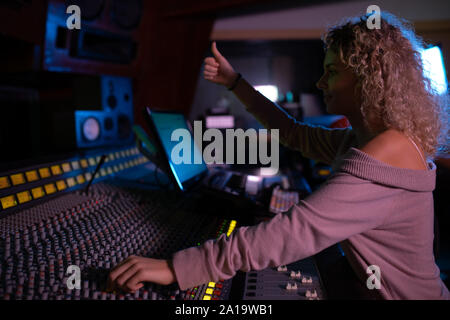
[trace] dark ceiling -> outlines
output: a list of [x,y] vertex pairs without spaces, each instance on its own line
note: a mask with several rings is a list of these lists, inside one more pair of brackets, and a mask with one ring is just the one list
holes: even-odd
[[213,16],[221,18],[265,12],[271,12],[279,10],[285,10],[291,8],[305,7],[331,3],[347,2],[351,0],[213,0],[194,0],[190,1],[180,0],[163,0],[161,4],[166,16],[171,17],[204,16]]
[[296,8],[302,7],[315,6],[324,4],[337,3],[348,2],[352,0],[286,0],[280,0],[276,1],[266,0],[268,1],[263,0],[259,2],[261,3],[252,4],[240,7],[225,9],[218,13],[218,18],[223,18],[236,16],[243,15],[260,13],[267,12],[271,12]]

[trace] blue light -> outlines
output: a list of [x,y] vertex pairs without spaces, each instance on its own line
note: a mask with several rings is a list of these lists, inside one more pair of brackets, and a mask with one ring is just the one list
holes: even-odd
[[177,173],[176,175],[176,171],[171,161],[169,161],[169,165],[171,169],[174,174],[174,176],[180,189],[183,191],[184,189],[182,184],[179,179]]
[[[193,137],[188,129],[184,115],[180,113],[170,112],[162,112],[152,111],[151,115],[156,129],[156,133],[160,138],[163,148],[168,160],[170,168],[176,180],[178,186],[179,186],[182,191],[185,187],[184,183],[195,177],[205,173],[208,169],[203,159],[201,152],[197,146]],[[193,149],[191,155],[190,163],[183,163],[177,164],[173,163],[171,158],[173,149],[180,141],[172,141],[171,135],[175,129],[185,129],[189,134],[189,141],[188,145]],[[195,164],[195,157],[202,160],[200,164]]]
[[422,61],[423,63],[424,75],[431,80],[431,85],[434,90],[439,94],[446,94],[448,86],[445,69],[442,53],[438,46],[434,46],[421,51]]

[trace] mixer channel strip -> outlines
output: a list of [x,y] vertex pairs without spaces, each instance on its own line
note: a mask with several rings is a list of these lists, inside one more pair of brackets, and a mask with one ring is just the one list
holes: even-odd
[[101,158],[102,154],[106,156],[105,162],[95,177],[95,182],[103,181],[123,172],[133,168],[137,168],[148,164],[148,160],[139,152],[137,147],[128,147],[117,150],[110,150],[107,152],[96,152],[89,154],[81,155],[61,161],[43,164],[15,170],[8,172],[0,173],[0,219],[10,214],[30,207],[51,199],[62,194],[85,188]]
[[[0,222],[0,299],[27,300],[77,300],[81,299],[116,300],[215,300],[228,298],[231,284],[231,280],[211,283],[184,291],[180,290],[177,285],[163,286],[147,283],[133,294],[105,291],[106,280],[110,270],[118,263],[131,255],[168,259],[176,251],[189,247],[199,245],[208,239],[217,237],[224,233],[230,234],[236,226],[236,222],[199,214],[179,208],[174,201],[174,196],[164,191],[134,190],[123,188],[105,183],[94,184],[87,195],[79,191],[62,195],[44,203],[5,217]],[[79,266],[81,271],[81,283],[79,289],[69,289],[67,285],[67,268],[71,265]]]
[[246,276],[243,300],[320,300],[325,298],[325,294],[318,270],[314,262],[313,258],[308,258],[290,264],[267,269],[256,272],[248,272]]

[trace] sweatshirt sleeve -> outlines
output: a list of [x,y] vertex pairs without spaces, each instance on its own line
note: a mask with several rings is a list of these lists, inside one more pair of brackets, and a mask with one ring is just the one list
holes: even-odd
[[335,158],[340,146],[352,131],[350,128],[342,129],[331,129],[320,126],[306,124],[298,121],[287,113],[283,108],[274,103],[271,104],[264,102],[265,97],[258,92],[252,105],[246,106],[246,110],[253,114],[258,121],[265,127],[269,129],[279,129],[280,142],[287,147],[301,152],[303,156],[327,164],[331,164]]
[[175,253],[173,257],[173,264],[177,280],[182,290],[212,281],[225,280],[233,277],[238,270],[246,272],[252,270],[260,270],[290,263],[311,256],[332,245],[348,238],[353,235],[367,231],[382,225],[387,214],[390,210],[392,193],[386,191],[385,187],[345,173],[336,173],[314,193],[294,206],[287,212],[276,216],[270,220],[251,227],[240,227],[228,237],[223,234],[216,240],[209,240],[201,246],[189,248]]

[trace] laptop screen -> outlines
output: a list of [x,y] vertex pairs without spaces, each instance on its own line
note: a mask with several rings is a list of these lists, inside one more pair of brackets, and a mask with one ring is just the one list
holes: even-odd
[[[171,170],[179,188],[184,191],[188,185],[199,178],[209,170],[204,162],[201,152],[195,143],[191,133],[187,127],[186,120],[183,114],[171,112],[151,111],[149,113],[152,120],[156,133],[159,138],[167,158]],[[178,129],[184,129],[185,136],[181,137],[178,135],[174,135],[174,141],[172,141],[172,133]],[[195,163],[196,160],[201,163]]]

